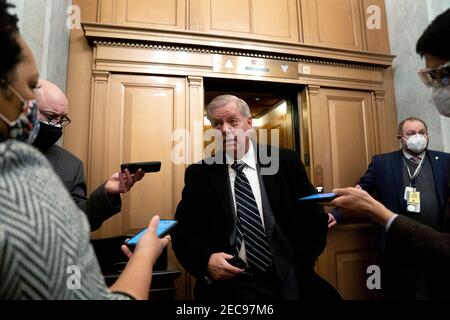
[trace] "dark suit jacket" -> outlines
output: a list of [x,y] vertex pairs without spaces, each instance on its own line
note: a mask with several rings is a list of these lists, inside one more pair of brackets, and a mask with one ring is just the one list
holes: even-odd
[[[370,165],[365,174],[358,183],[363,189],[370,193],[376,192],[379,201],[385,205],[390,210],[399,214],[406,212],[406,203],[404,200],[403,168],[404,164],[402,159],[403,155],[401,150],[393,152],[374,156]],[[427,150],[426,154],[431,163],[439,203],[440,211],[445,212],[449,195],[448,189],[450,168],[450,154],[431,150]]]
[[53,167],[58,176],[59,176],[79,208],[85,212],[88,218],[91,227],[91,231],[97,230],[102,224],[106,220],[121,210],[121,200],[120,195],[115,195],[110,201],[104,188],[104,184],[99,187],[87,198],[86,195],[87,190],[84,177],[83,162],[71,153],[57,145],[54,145],[49,149],[44,154]]
[[[262,175],[262,192],[265,191],[268,197],[264,210],[266,230],[270,243],[274,262],[282,285],[283,299],[294,299],[299,297],[295,292],[306,298],[315,289],[314,285],[319,277],[312,271],[317,258],[325,248],[327,231],[327,216],[320,205],[300,203],[299,198],[316,192],[309,181],[303,165],[294,151],[279,148],[279,169],[275,175]],[[225,252],[232,254],[235,228],[235,216],[227,164],[208,164],[204,161],[188,167],[185,174],[185,184],[175,217],[180,222],[177,228],[172,234],[172,245],[177,258],[186,270],[197,278],[196,289],[209,290],[204,278],[207,274],[207,264],[212,253]],[[258,158],[259,167],[265,167]],[[267,215],[268,210],[273,215]]]
[[450,269],[450,234],[438,232],[432,228],[417,222],[404,216],[398,216],[391,225],[387,233],[387,257],[393,261],[398,261],[404,266],[413,266],[425,272],[425,278],[427,281],[427,286],[431,299],[442,300],[450,300],[450,276],[448,272]]
[[387,244],[390,250],[390,253],[398,256],[417,265],[422,265],[427,268],[433,269],[437,266],[446,266],[447,272],[450,265],[450,234],[446,233],[440,233],[429,227],[403,216],[398,216],[394,221],[388,231],[387,238]]

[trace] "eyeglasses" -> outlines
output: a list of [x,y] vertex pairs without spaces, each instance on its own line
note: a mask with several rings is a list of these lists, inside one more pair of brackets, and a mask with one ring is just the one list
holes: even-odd
[[57,126],[64,127],[71,123],[71,121],[69,117],[67,116],[63,116],[59,118],[59,116],[54,117],[50,117],[46,116],[45,117],[47,120],[47,122],[43,122],[51,126]]
[[424,69],[418,72],[419,76],[424,83],[429,87],[442,87],[450,85],[450,62],[448,62],[436,68],[432,68]]

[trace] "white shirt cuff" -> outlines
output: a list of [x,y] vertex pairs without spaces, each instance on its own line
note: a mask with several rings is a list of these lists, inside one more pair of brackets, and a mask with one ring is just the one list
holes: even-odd
[[389,220],[386,225],[386,231],[387,233],[392,224],[395,219],[397,218],[398,214],[393,214],[393,215]]

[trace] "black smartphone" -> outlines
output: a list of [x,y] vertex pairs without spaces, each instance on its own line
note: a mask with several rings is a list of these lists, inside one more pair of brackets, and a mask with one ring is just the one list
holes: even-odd
[[299,201],[304,201],[323,202],[327,202],[331,201],[337,197],[337,195],[333,193],[318,193],[306,197],[300,198]]
[[121,164],[121,169],[122,173],[127,168],[131,175],[135,173],[139,170],[137,169],[142,169],[145,173],[152,172],[156,172],[160,171],[161,166],[161,162],[157,161],[153,161],[151,162],[141,162],[127,163]]
[[[161,219],[158,225],[157,232],[158,237],[162,238],[163,237],[170,233],[177,224],[178,222],[175,220],[171,220]],[[145,228],[126,242],[126,245],[131,248],[135,247],[142,236],[148,228]]]
[[228,263],[236,267],[241,269],[245,269],[247,266],[245,262],[239,257],[234,256],[233,258],[227,260]]

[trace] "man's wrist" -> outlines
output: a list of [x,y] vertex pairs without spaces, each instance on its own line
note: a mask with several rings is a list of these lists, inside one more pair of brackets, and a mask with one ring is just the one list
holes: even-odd
[[391,220],[395,219],[395,214],[389,210],[382,204],[376,200],[375,201],[374,199],[375,203],[371,212],[371,216],[374,221],[379,224],[385,227],[386,227]]
[[386,225],[386,232],[388,232],[391,226],[394,221],[398,216],[398,214],[393,214],[389,220]]
[[106,189],[106,187],[104,190],[106,199],[111,206],[115,208],[116,208],[120,207],[121,203],[120,198],[120,194],[116,194],[108,193]]

